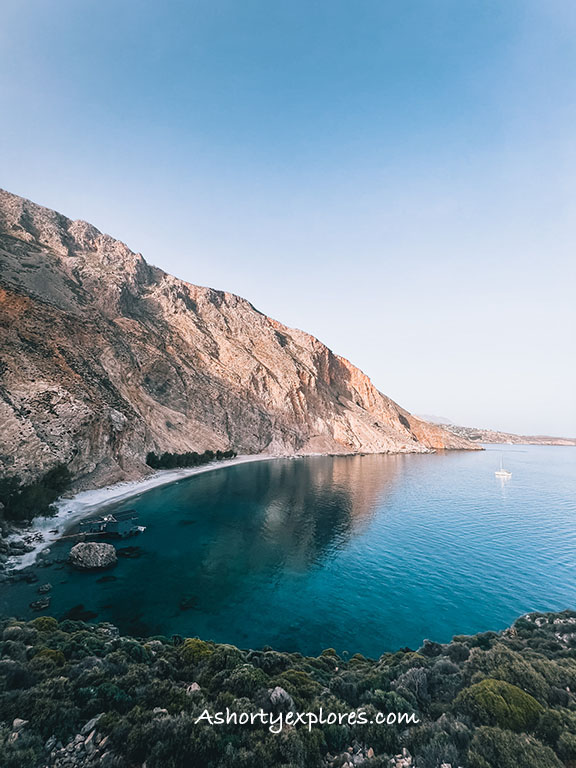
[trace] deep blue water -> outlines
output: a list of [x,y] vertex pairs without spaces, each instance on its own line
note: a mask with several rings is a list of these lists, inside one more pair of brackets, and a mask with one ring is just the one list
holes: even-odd
[[[142,551],[138,559],[120,559],[112,581],[100,582],[101,574],[76,573],[64,565],[39,570],[41,580],[53,583],[51,614],[59,617],[79,603],[130,634],[192,635],[252,648],[267,646],[315,655],[326,647],[373,656],[404,646],[419,647],[425,637],[445,643],[455,634],[502,629],[525,611],[576,608],[576,448],[490,445],[486,451],[390,456],[316,457],[259,462],[220,469],[146,492],[110,509],[136,508],[147,532],[118,546],[138,545]],[[2,588],[1,612],[31,618],[27,603],[36,598],[36,585],[18,585]],[[504,483],[494,476],[501,455],[514,476]],[[54,554],[65,554],[71,545],[63,543],[53,548]],[[183,598],[192,607],[180,608]]]

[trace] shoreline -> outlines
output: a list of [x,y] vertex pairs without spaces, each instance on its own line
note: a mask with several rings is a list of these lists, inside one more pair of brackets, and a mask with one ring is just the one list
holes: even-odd
[[[33,519],[30,527],[7,537],[7,541],[23,540],[34,548],[23,554],[12,555],[0,569],[6,572],[16,572],[34,565],[40,553],[61,539],[68,529],[80,520],[108,506],[156,488],[199,474],[232,466],[259,461],[300,458],[305,456],[356,455],[429,455],[440,451],[431,450],[424,453],[364,454],[326,454],[322,453],[277,455],[273,454],[246,454],[195,467],[174,469],[158,470],[147,476],[136,480],[123,481],[98,488],[80,491],[69,498],[62,498],[55,502],[56,514],[52,517],[38,517]],[[480,444],[476,450],[486,450],[483,445],[493,446],[497,444]]]
[[[246,463],[278,459],[295,458],[295,456],[286,456],[259,454],[243,455],[195,467],[175,469],[157,470],[152,474],[138,480],[123,481],[96,489],[81,491],[68,499],[62,498],[55,503],[57,511],[55,516],[34,518],[30,528],[24,532],[8,537],[8,541],[21,539],[25,541],[40,534],[43,538],[39,541],[30,541],[34,549],[22,555],[14,555],[4,564],[7,570],[18,571],[33,565],[41,552],[59,540],[74,523],[104,507],[144,493],[152,489],[200,474]],[[56,529],[57,533],[50,533]]]

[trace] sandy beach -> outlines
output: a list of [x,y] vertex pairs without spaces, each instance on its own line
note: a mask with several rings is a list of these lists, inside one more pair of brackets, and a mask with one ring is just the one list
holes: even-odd
[[65,498],[56,502],[57,513],[54,517],[34,519],[31,527],[24,535],[16,534],[11,539],[28,539],[40,533],[43,539],[34,543],[34,549],[24,555],[11,558],[7,564],[10,569],[19,570],[33,564],[40,553],[56,541],[79,520],[109,505],[140,494],[154,488],[196,475],[230,467],[235,465],[258,461],[267,461],[285,457],[258,454],[238,456],[232,459],[217,461],[197,467],[168,470],[159,470],[140,480],[122,482],[97,489],[82,491],[70,498]]

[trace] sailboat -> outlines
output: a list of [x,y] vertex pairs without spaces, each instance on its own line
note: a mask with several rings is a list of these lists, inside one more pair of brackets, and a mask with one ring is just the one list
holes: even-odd
[[496,477],[505,478],[509,478],[513,475],[512,474],[511,472],[503,468],[503,459],[501,454],[500,461],[500,469],[494,472]]

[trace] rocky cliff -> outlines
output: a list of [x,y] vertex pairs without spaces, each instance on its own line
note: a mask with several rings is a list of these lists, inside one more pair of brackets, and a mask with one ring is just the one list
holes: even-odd
[[147,471],[144,461],[147,450],[184,452],[234,448],[238,453],[409,452],[476,447],[466,439],[416,418],[378,391],[363,373],[308,334],[288,328],[257,311],[249,302],[232,294],[188,284],[148,264],[141,256],[84,221],[75,221],[10,193],[0,191],[0,472],[33,476],[60,461],[69,464],[79,488],[140,476]]

